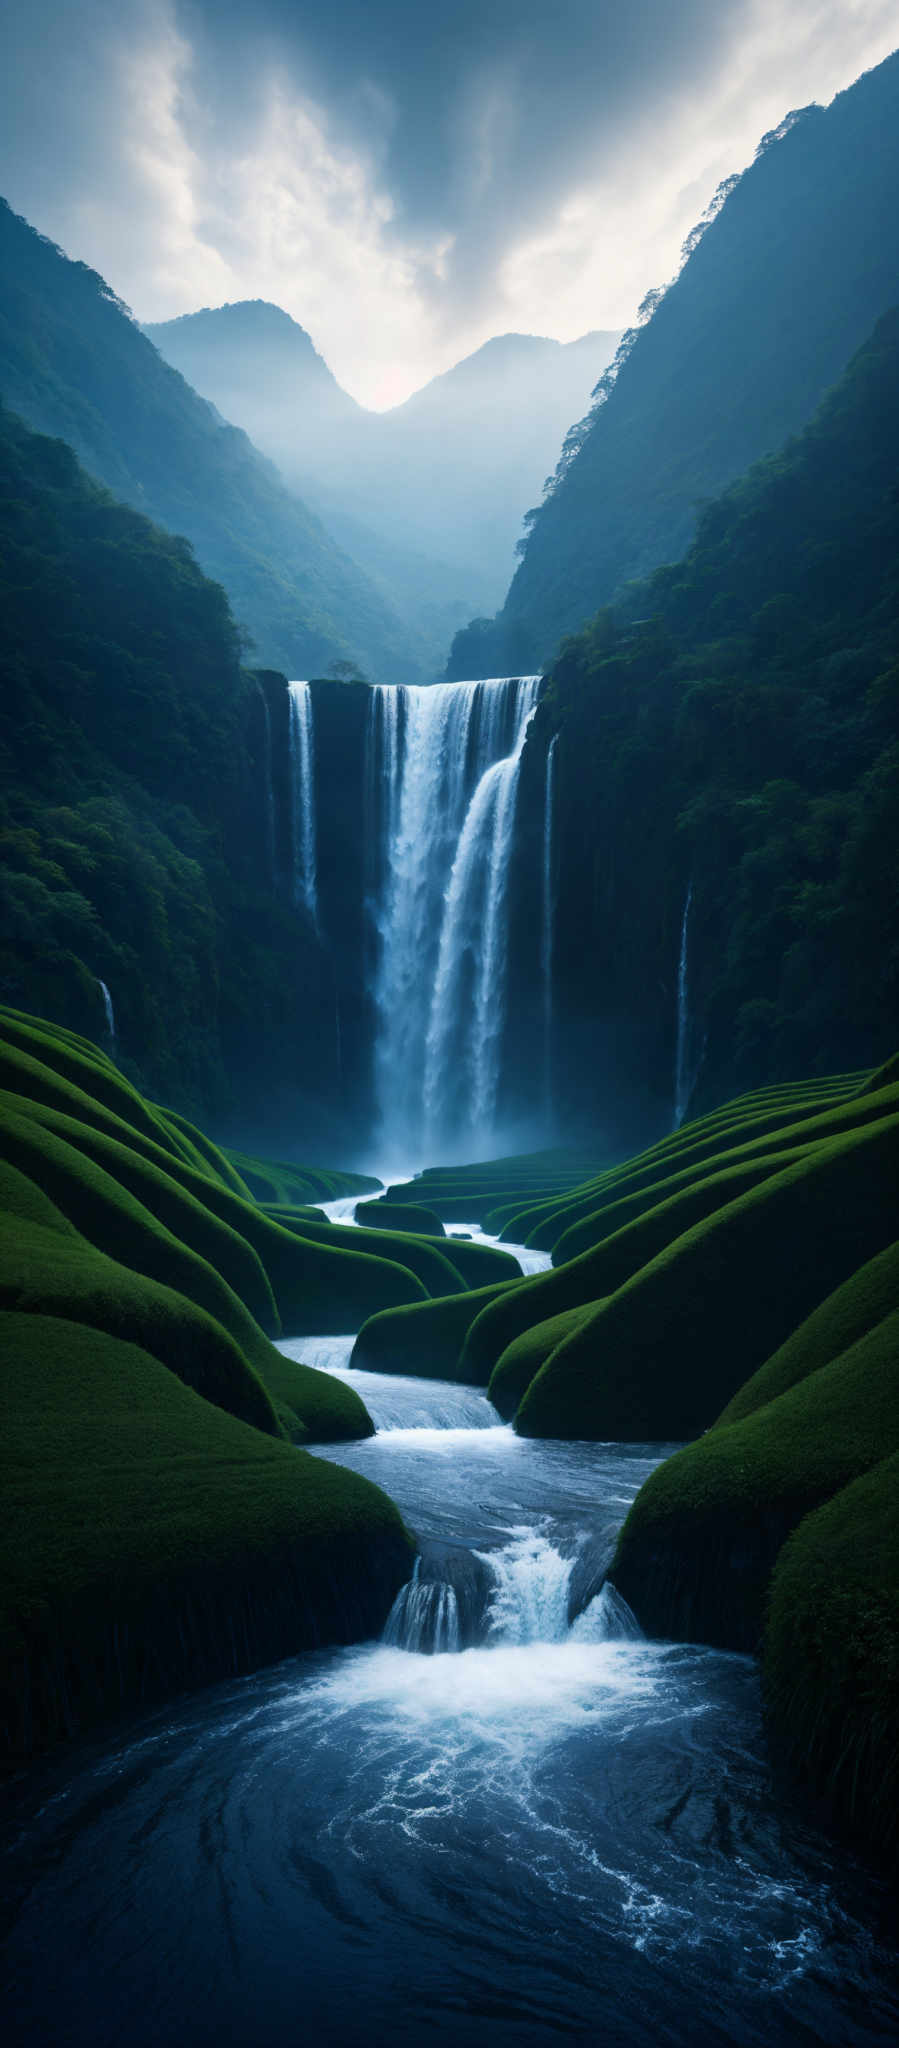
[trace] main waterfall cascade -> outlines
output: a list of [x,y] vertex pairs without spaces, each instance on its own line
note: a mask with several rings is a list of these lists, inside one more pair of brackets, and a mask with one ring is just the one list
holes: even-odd
[[316,857],[315,766],[311,694],[308,681],[290,681],[289,686],[289,729],[293,815],[294,890],[296,903],[304,905],[315,923],[318,917]]
[[372,910],[377,939],[375,1081],[377,1112],[384,1141],[407,1160],[440,1152],[449,1141],[488,1142],[497,1110],[504,1023],[507,955],[506,903],[520,761],[542,679],[531,677],[376,690],[370,723],[376,887]]

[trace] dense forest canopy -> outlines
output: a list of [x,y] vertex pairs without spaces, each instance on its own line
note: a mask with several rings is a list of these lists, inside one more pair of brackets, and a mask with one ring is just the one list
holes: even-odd
[[336,660],[348,660],[386,678],[405,664],[415,671],[415,650],[386,600],[238,428],[227,425],[160,355],[104,281],[82,263],[72,261],[0,202],[0,394],[34,429],[69,441],[91,474],[127,502],[170,531],[187,535],[205,572],[223,584],[260,661],[300,675],[323,672]]
[[687,889],[691,889],[688,962],[695,1100],[710,1103],[737,1086],[881,1058],[891,1051],[899,1008],[899,666],[899,310],[885,315],[806,431],[704,510],[694,544],[680,563],[660,570],[564,646],[534,728],[535,752],[559,728],[559,991],[582,1047],[578,1061],[569,1042],[561,1088],[598,1106],[615,1080],[631,1091],[637,1071],[652,1074],[660,1105],[673,1086],[677,970]]
[[0,657],[0,741],[3,896],[0,977],[4,999],[106,1040],[100,977],[112,992],[122,1045],[136,1072],[176,1105],[222,1109],[232,1098],[238,1074],[247,1086],[261,1047],[268,1040],[272,1075],[291,1071],[295,1043],[315,1044],[316,952],[301,915],[274,891],[264,796],[268,711],[261,682],[241,669],[239,636],[222,589],[202,575],[187,543],[163,533],[86,477],[68,446],[34,435],[5,410],[0,413],[0,572],[5,630]]
[[692,536],[698,506],[803,425],[881,313],[894,303],[899,272],[899,230],[895,201],[899,177],[899,52],[824,107],[809,106],[765,138],[750,169],[728,184],[723,205],[693,245],[676,282],[648,302],[649,319],[623,345],[615,379],[601,382],[594,411],[576,435],[544,502],[535,510],[524,555],[497,621],[478,620],[455,642],[448,674],[458,676],[541,665],[551,659],[563,635],[577,629],[626,582],[679,555]]

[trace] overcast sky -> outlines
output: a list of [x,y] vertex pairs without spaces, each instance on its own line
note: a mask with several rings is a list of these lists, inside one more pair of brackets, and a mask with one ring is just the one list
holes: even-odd
[[515,329],[571,339],[589,328],[627,325],[644,293],[673,274],[681,244],[722,178],[749,162],[759,137],[793,107],[830,98],[899,42],[897,0],[454,0],[328,0],[17,0],[2,0],[4,63],[0,70],[0,191],[38,227],[97,269],[145,321],[249,296],[272,299],[302,322],[344,385],[368,405],[391,404],[494,334]]

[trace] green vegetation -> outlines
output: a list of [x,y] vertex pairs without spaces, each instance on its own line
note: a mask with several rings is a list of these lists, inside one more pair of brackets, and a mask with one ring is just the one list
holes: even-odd
[[648,294],[638,327],[625,336],[612,369],[598,382],[592,411],[568,434],[555,478],[542,505],[527,514],[523,559],[497,621],[479,620],[457,636],[447,673],[461,677],[534,671],[551,660],[562,635],[576,631],[625,584],[680,554],[692,538],[696,510],[748,467],[801,428],[873,325],[894,301],[899,258],[895,200],[899,169],[899,58],[894,54],[824,108],[810,105],[763,139],[753,165],[721,187],[704,222],[687,238],[683,270],[667,289]]
[[[396,1511],[378,1489],[293,1447],[299,1441],[344,1441],[373,1431],[364,1403],[344,1382],[284,1356],[270,1340],[287,1317],[306,1330],[345,1329],[380,1304],[423,1300],[427,1289],[462,1283],[436,1242],[384,1232],[366,1239],[285,1208],[289,1228],[264,1213],[232,1161],[183,1119],[145,1101],[105,1054],[72,1031],[0,1010],[0,1351],[4,1360],[5,1500],[0,1641],[4,1654],[2,1717],[8,1745],[16,1754],[87,1727],[131,1703],[157,1698],[318,1642],[344,1641],[380,1627],[413,1548]],[[300,1167],[273,1171],[278,1184],[330,1193],[345,1177]]]
[[224,585],[241,624],[253,635],[262,661],[295,676],[324,674],[337,657],[389,680],[409,667],[409,637],[374,584],[333,541],[317,519],[238,429],[219,420],[210,406],[164,361],[103,280],[82,263],[73,262],[0,202],[0,382],[7,403],[35,428],[71,443],[91,475],[169,531],[187,536],[205,573]]
[[885,1458],[806,1519],[784,1547],[773,1575],[762,1670],[775,1746],[800,1778],[869,1845],[896,1859],[899,1792],[899,1456]]
[[374,1315],[362,1325],[351,1356],[352,1366],[382,1372],[407,1373],[423,1377],[459,1379],[459,1354],[469,1326],[482,1307],[513,1281],[494,1285]]
[[260,1433],[192,1390],[139,1345],[101,1328],[38,1312],[2,1315],[5,1434],[0,1716],[8,1752],[20,1754],[81,1731],[131,1705],[143,1704],[321,1643],[347,1641],[377,1630],[409,1568],[411,1545],[396,1510],[380,1491],[351,1473]]
[[[316,943],[300,913],[273,893],[273,859],[260,792],[266,770],[266,736],[287,693],[282,678],[257,678],[240,669],[240,639],[222,590],[202,577],[186,543],[164,534],[90,482],[64,444],[37,438],[0,408],[0,594],[4,623],[0,665],[0,989],[7,1000],[111,1049],[100,976],[112,992],[118,1039],[132,1081],[190,1112],[223,1111],[240,1078],[244,1100],[260,1086],[250,1058],[270,1076],[291,1072],[297,1046],[309,1040],[309,1000],[321,974]],[[167,1126],[186,1157],[207,1145],[183,1122]]]
[[743,1386],[719,1416],[718,1427],[741,1420],[840,1355],[899,1307],[899,1241],[857,1270],[841,1287],[837,1288]]
[[332,1169],[314,1168],[280,1161],[260,1160],[230,1148],[225,1156],[239,1178],[257,1200],[263,1204],[292,1209],[313,1203],[332,1200],[358,1192],[362,1196],[379,1184],[370,1176]]
[[386,1229],[391,1228],[405,1232],[434,1237],[443,1237],[445,1233],[440,1219],[432,1210],[417,1206],[413,1203],[401,1204],[396,1201],[374,1201],[357,1203],[355,1214],[357,1224],[374,1229]]
[[[899,751],[896,743],[899,611],[895,566],[899,544],[899,310],[885,314],[805,431],[704,507],[690,551],[565,644],[537,710],[521,767],[518,858],[533,916],[542,860],[542,812],[547,748],[555,734],[555,1015],[560,1047],[555,1097],[563,1127],[607,1128],[615,1147],[631,1151],[671,1118],[674,1091],[678,974],[687,899],[687,1026],[681,1054],[695,1112],[756,1085],[881,1062],[891,1053],[899,1010]],[[534,966],[511,957],[523,1000]],[[634,1104],[647,1099],[646,1124],[638,1126]]]
[[707,1428],[724,1404],[821,1300],[826,1290],[887,1245],[895,1229],[894,1201],[899,1167],[899,1114],[888,1115],[842,1138],[825,1140],[807,1155],[687,1229],[613,1294],[549,1358],[525,1394],[515,1424],[523,1434],[677,1440]]
[[661,1465],[643,1487],[627,1519],[612,1568],[616,1585],[637,1608],[649,1632],[749,1651],[758,1648],[771,1572],[787,1535],[812,1511],[899,1447],[899,1311],[895,1311],[844,1352],[741,1421],[717,1428]]

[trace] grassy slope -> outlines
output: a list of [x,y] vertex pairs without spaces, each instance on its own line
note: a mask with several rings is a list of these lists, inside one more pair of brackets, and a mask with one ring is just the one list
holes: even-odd
[[820,1301],[829,1286],[844,1279],[889,1242],[895,1228],[893,1207],[899,1169],[899,1114],[822,1143],[814,1151],[687,1230],[621,1288],[549,1358],[525,1395],[515,1422],[523,1434],[672,1439],[694,1435],[712,1423],[723,1405]]
[[0,1624],[3,1672],[0,1714],[8,1748],[16,1754],[91,1725],[128,1705],[146,1702],[320,1642],[343,1641],[377,1630],[408,1567],[411,1547],[396,1510],[380,1491],[354,1475],[262,1434],[204,1399],[137,1344],[75,1322],[34,1313],[0,1316],[5,1410],[3,1584]]
[[741,1421],[712,1430],[661,1465],[642,1488],[623,1530],[613,1568],[615,1583],[628,1599],[637,1601],[641,1620],[651,1632],[751,1651],[758,1646],[771,1571],[787,1535],[808,1514],[899,1447],[899,1309],[873,1327],[846,1350]]
[[899,1455],[886,1458],[805,1519],[784,1547],[773,1575],[763,1655],[763,1673],[769,1716],[777,1747],[795,1771],[862,1840],[895,1861],[899,1840]]

